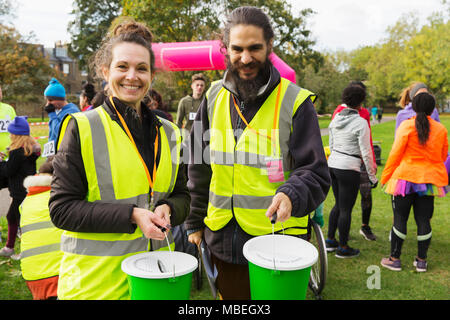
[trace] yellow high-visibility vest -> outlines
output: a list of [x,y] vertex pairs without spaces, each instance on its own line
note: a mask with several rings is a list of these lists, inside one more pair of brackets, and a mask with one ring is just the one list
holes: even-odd
[[[167,198],[173,190],[178,172],[180,162],[181,134],[177,126],[161,118],[162,126],[160,130],[160,159],[153,188],[154,198],[151,203],[149,186],[144,167],[129,138],[122,128],[110,116],[102,106],[87,112],[72,114],[63,121],[58,146],[61,141],[70,118],[75,119],[79,130],[82,157],[88,183],[87,202],[97,202],[134,204],[139,207],[153,210],[153,204],[158,200]],[[166,246],[165,241],[151,241],[151,249],[139,226],[133,234],[117,233],[89,233],[64,231],[61,241],[61,248],[64,253],[61,265],[58,293],[58,299],[92,299],[103,300],[130,299],[126,275],[121,269],[121,262],[129,256],[150,250],[157,250]],[[170,233],[171,241],[173,246],[173,238]]]
[[23,278],[28,281],[39,280],[59,275],[60,261],[63,254],[60,248],[60,241],[63,230],[56,228],[50,220],[48,204],[50,196],[50,190],[44,192],[28,195],[24,200],[19,208],[21,215],[20,225],[22,234],[21,239],[21,257],[20,261]]
[[[230,112],[230,92],[223,87],[221,81],[213,83],[206,95],[208,102],[208,114],[211,132],[210,137],[210,156],[212,175],[210,186],[208,209],[205,224],[213,231],[223,228],[233,216],[244,231],[254,236],[272,233],[272,226],[269,219],[265,215],[267,209],[270,205],[278,187],[285,183],[290,175],[293,161],[289,153],[288,141],[292,130],[292,120],[299,106],[308,98],[315,100],[315,95],[310,91],[302,89],[282,77],[279,86],[275,88],[255,115],[249,124],[250,128],[246,126],[236,143],[232,126]],[[308,215],[300,218],[292,217],[283,223],[275,223],[275,231],[280,232],[283,227],[286,234],[298,235],[307,233]],[[267,165],[270,161],[274,163],[282,163],[284,176],[276,182],[269,182]],[[280,90],[280,105],[275,115],[278,90]]]
[[10,145],[11,141],[9,131],[8,133],[7,128],[10,122],[16,117],[16,113],[13,107],[0,101],[0,152],[2,152],[6,154],[7,152],[6,148]]

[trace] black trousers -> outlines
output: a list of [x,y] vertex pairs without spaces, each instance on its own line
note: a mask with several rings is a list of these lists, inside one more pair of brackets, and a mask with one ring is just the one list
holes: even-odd
[[360,173],[352,170],[345,170],[333,168],[330,168],[330,173],[332,181],[332,188],[335,199],[335,205],[331,211],[329,216],[328,239],[335,239],[335,235],[337,228],[339,231],[339,243],[341,247],[347,245],[351,222],[351,215],[353,207],[355,203],[360,185]]
[[418,251],[418,257],[422,259],[426,259],[429,246],[431,242],[431,232],[432,232],[430,220],[432,217],[434,209],[434,196],[420,196],[416,193],[415,193],[404,196],[394,196],[392,199],[392,205],[394,216],[394,224],[391,233],[391,256],[395,258],[400,258],[402,246],[407,233],[407,224],[411,209],[411,206],[413,208],[414,216],[417,227]]

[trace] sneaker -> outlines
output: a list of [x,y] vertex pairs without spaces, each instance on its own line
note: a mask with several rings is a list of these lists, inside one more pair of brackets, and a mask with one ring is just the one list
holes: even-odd
[[381,261],[381,265],[384,267],[389,269],[393,271],[401,271],[401,263],[400,259],[394,260],[391,259],[391,257],[387,258],[383,258]]
[[328,252],[332,252],[336,250],[339,246],[339,243],[334,239],[326,239],[325,241],[326,247],[326,251]]
[[427,262],[424,260],[418,260],[416,257],[413,263],[413,266],[416,267],[416,271],[419,272],[426,272],[427,270]]
[[14,254],[14,249],[9,248],[5,246],[6,247],[3,247],[0,251],[0,256],[9,257]]
[[374,241],[376,240],[376,236],[372,233],[371,229],[367,224],[366,226],[362,226],[359,232],[366,240],[370,241]]
[[335,255],[338,258],[351,258],[359,256],[360,252],[359,249],[355,249],[350,247],[346,248],[338,247]]

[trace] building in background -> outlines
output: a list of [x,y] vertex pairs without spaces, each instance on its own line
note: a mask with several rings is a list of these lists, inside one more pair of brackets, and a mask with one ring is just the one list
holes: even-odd
[[56,70],[61,75],[65,78],[59,80],[63,83],[66,90],[67,94],[74,95],[78,95],[81,91],[83,83],[87,81],[87,74],[79,69],[78,61],[68,55],[68,44],[58,41],[53,48],[42,48],[43,54],[49,61],[50,66]]

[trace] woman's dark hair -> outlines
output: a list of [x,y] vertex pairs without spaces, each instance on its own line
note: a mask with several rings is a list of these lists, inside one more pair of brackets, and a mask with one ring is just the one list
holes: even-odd
[[144,97],[143,101],[147,106],[151,101],[155,101],[157,104],[157,109],[165,111],[167,111],[167,107],[164,102],[163,103],[162,97],[156,90],[152,89],[151,88],[145,97]]
[[87,97],[88,101],[88,104],[91,105],[92,103],[93,98],[95,97],[96,93],[94,85],[90,84],[91,83],[86,83],[85,85],[84,83],[81,93],[83,96]]
[[428,93],[424,92],[418,94],[413,98],[412,103],[412,109],[416,112],[415,127],[417,131],[419,141],[421,145],[425,145],[429,137],[430,129],[429,119],[426,117],[431,115],[436,105],[435,98]]
[[365,100],[366,96],[366,91],[359,85],[353,84],[345,88],[342,94],[342,102],[347,105],[347,106],[352,108],[356,108],[361,105],[361,103]]
[[92,101],[92,105],[94,109],[95,108],[102,105],[107,97],[107,96],[104,91],[99,91],[95,96]]
[[228,17],[223,31],[221,37],[222,42],[226,49],[229,45],[230,30],[233,27],[240,24],[247,25],[252,25],[261,28],[263,31],[264,38],[268,44],[271,39],[274,38],[274,32],[270,22],[269,18],[260,8],[249,6],[244,6],[236,8],[232,11]]

